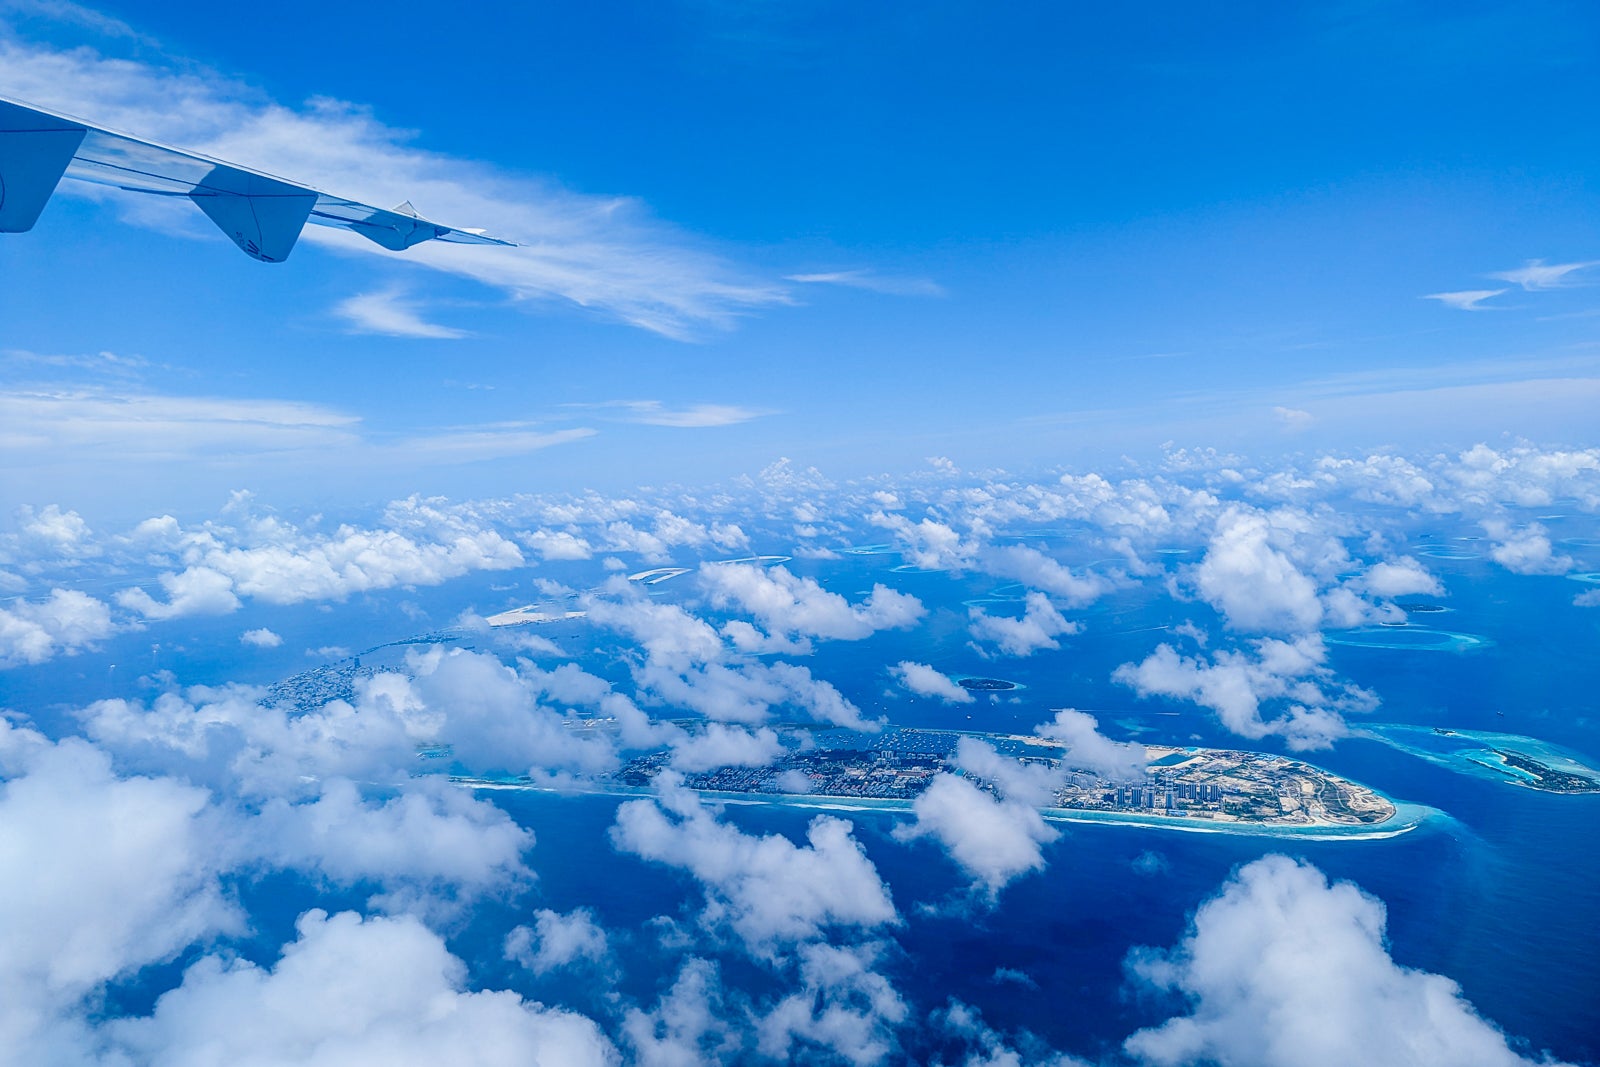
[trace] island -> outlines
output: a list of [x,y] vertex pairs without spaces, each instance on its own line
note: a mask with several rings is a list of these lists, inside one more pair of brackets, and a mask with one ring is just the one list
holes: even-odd
[[1538,739],[1504,733],[1397,724],[1372,723],[1361,730],[1361,735],[1455,772],[1498,781],[1541,792],[1564,794],[1600,794],[1600,770],[1578,753]]
[[[1038,809],[1044,817],[1062,821],[1113,822],[1219,832],[1287,832],[1334,836],[1390,836],[1416,826],[1429,810],[1407,805],[1403,819],[1396,804],[1376,791],[1306,763],[1273,753],[1195,747],[1147,746],[1145,773],[1115,779],[1074,765],[1069,753],[1053,742],[1033,736],[892,727],[873,734],[835,728],[802,732],[774,761],[762,766],[731,766],[683,774],[682,781],[689,788],[726,799],[849,809],[909,808],[940,772],[960,774],[991,795],[1004,797],[998,782],[960,770],[954,758],[961,737],[971,737],[989,744],[1003,756],[1050,770],[1057,785],[1049,802]],[[672,765],[673,751],[664,748],[632,757],[613,773],[586,783],[590,791],[627,794],[646,793]],[[458,785],[487,788],[543,788],[530,779],[486,779],[457,776]],[[696,724],[678,723],[692,732]]]
[[1002,679],[979,677],[965,677],[958,680],[958,685],[970,691],[987,692],[1012,690],[1020,687],[1017,683]]

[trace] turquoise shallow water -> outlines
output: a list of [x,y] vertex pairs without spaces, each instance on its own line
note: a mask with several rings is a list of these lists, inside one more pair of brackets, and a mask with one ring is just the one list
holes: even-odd
[[1329,644],[1355,647],[1447,652],[1467,652],[1484,647],[1490,643],[1490,639],[1474,634],[1459,633],[1412,626],[1366,628],[1331,632],[1323,638]]

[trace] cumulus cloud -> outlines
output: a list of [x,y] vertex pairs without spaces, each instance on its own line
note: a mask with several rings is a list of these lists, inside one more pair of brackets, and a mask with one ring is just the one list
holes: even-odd
[[770,765],[785,751],[778,735],[769,727],[752,730],[711,722],[700,730],[687,734],[673,743],[671,766],[686,773],[702,772],[724,767],[757,767]]
[[159,581],[168,598],[165,603],[157,601],[141,588],[127,589],[117,594],[117,603],[152,620],[163,620],[192,615],[218,615],[230,613],[240,607],[241,602],[233,591],[233,580],[228,576],[210,568],[199,565],[178,573],[161,574]]
[[0,667],[44,663],[59,654],[75,654],[116,632],[108,605],[80,591],[57,588],[43,601],[17,601],[9,608],[0,608]]
[[598,963],[608,955],[608,938],[590,909],[580,908],[564,914],[546,908],[535,911],[533,926],[519,925],[510,931],[504,941],[504,957],[518,963],[536,975],[543,975],[553,970],[583,962]]
[[759,1052],[774,1059],[793,1062],[793,1052],[811,1045],[824,1047],[840,1060],[862,1066],[882,1062],[897,1046],[893,1029],[909,1016],[907,1005],[884,976],[872,969],[882,948],[876,944],[845,946],[815,943],[799,947],[799,988],[783,998],[757,1023]]
[[723,1018],[723,993],[717,966],[709,960],[693,957],[685,962],[670,988],[665,991],[651,1009],[628,1008],[622,1023],[623,1037],[640,1067],[697,1067],[702,1064],[721,1064],[739,1049],[742,1039]]
[[975,699],[971,692],[961,686],[949,677],[928,665],[909,661],[903,661],[890,668],[890,673],[901,686],[916,695],[936,698],[946,703],[972,703]]
[[100,555],[103,549],[94,539],[93,532],[85,520],[75,511],[62,509],[59,505],[51,504],[38,509],[25,505],[18,509],[19,531],[18,542],[34,558],[45,556],[67,561],[75,561],[83,557]]
[[226,901],[219,882],[221,846],[205,790],[168,778],[118,778],[105,754],[76,738],[54,744],[0,720],[0,763],[11,777],[0,784],[0,986],[9,991],[0,1001],[0,1045],[15,1062],[55,1062],[86,1039],[76,1018],[80,1002],[108,981],[171,958],[196,939],[241,928],[241,916]]
[[1413,557],[1403,557],[1399,559],[1376,563],[1369,567],[1359,580],[1364,589],[1376,596],[1387,598],[1420,594],[1438,596],[1445,594],[1440,582]]
[[[526,773],[531,770],[597,773],[613,769],[618,759],[610,739],[599,735],[574,733],[563,726],[563,716],[539,702],[547,676],[535,670],[523,675],[488,654],[459,649],[443,650],[437,647],[411,658],[411,691],[423,708],[431,709],[437,718],[432,740],[449,742],[457,759],[479,773],[499,772]],[[625,711],[619,703],[612,710]]]
[[654,687],[653,691],[667,700],[698,711],[710,717],[756,722],[766,719],[773,705],[786,704],[805,712],[815,720],[861,731],[875,731],[883,726],[883,717],[871,721],[832,684],[816,677],[806,668],[784,663],[766,665],[752,664],[733,669],[714,665],[669,679],[646,671],[640,676]]
[[1083,607],[1111,590],[1111,583],[1096,574],[1077,575],[1055,560],[1028,546],[1012,545],[987,550],[979,556],[979,565],[985,573],[1020,582],[1060,600],[1070,607]]
[[1056,637],[1079,632],[1081,625],[1064,618],[1044,593],[1031,592],[1026,595],[1024,614],[1019,618],[990,615],[980,607],[969,608],[970,632],[976,643],[995,645],[1001,653],[1024,658],[1041,649],[1059,649]]
[[979,545],[976,541],[963,538],[954,528],[933,518],[924,518],[914,523],[903,515],[879,510],[867,516],[870,522],[891,532],[900,546],[907,563],[919,568],[930,570],[944,570],[958,573],[974,566]]
[[734,608],[754,616],[770,633],[784,637],[813,637],[856,641],[884,629],[908,628],[926,613],[919,600],[878,583],[864,601],[854,605],[838,594],[824,590],[815,579],[798,577],[782,566],[766,568],[745,564],[710,564],[702,567],[698,578],[718,609]]
[[[1181,656],[1170,645],[1162,644],[1142,662],[1121,664],[1113,674],[1113,680],[1133,688],[1141,697],[1165,696],[1191,700],[1217,712],[1223,725],[1240,736],[1255,739],[1271,735],[1281,735],[1292,750],[1325,748],[1350,732],[1340,712],[1371,710],[1377,699],[1363,689],[1333,684],[1332,673],[1325,665],[1326,648],[1320,635],[1306,635],[1290,641],[1263,639],[1252,643],[1256,653],[1221,650],[1210,658]],[[1281,713],[1269,719],[1262,715],[1262,703],[1271,701],[1284,707]]]
[[1204,1062],[1226,1067],[1339,1067],[1359,1063],[1381,1063],[1398,1067],[1499,1067],[1550,1062],[1525,1058],[1511,1049],[1504,1034],[1475,1011],[1452,979],[1396,964],[1385,945],[1385,908],[1350,882],[1331,883],[1313,866],[1274,855],[1246,864],[1197,912],[1186,936],[1170,951],[1137,950],[1129,959],[1129,972],[1146,986],[1182,995],[1190,1011],[1130,1036],[1124,1048],[1142,1063],[1168,1067]]
[[1063,783],[1066,771],[1051,767],[1042,760],[1023,761],[1011,756],[1003,756],[990,744],[971,736],[960,736],[952,761],[966,774],[994,788],[1002,799],[1015,800],[1036,807],[1053,805],[1053,792]]
[[1052,720],[1035,728],[1036,735],[1063,744],[1066,751],[1063,760],[1066,765],[1096,773],[1115,780],[1143,777],[1146,767],[1145,747],[1135,743],[1113,741],[1100,733],[1098,721],[1094,716],[1072,709],[1058,709]]
[[457,789],[424,780],[413,781],[401,794],[382,801],[366,801],[349,779],[333,779],[322,783],[320,796],[310,803],[291,803],[279,797],[268,801],[249,826],[248,852],[276,868],[305,870],[332,885],[376,884],[385,888],[370,904],[389,910],[418,910],[427,913],[448,913],[484,894],[526,884],[532,877],[521,856],[533,843],[533,834],[515,824],[501,809]]
[[1268,518],[1257,512],[1234,509],[1220,518],[1203,560],[1192,574],[1198,593],[1222,613],[1232,628],[1260,631],[1307,631],[1315,628],[1324,616],[1316,582],[1301,571],[1286,553],[1271,543],[1272,528]]
[[282,636],[267,628],[259,628],[246,631],[240,635],[240,643],[262,649],[280,647],[283,642]]
[[967,1056],[960,1062],[966,1067],[1088,1067],[1088,1062],[1044,1047],[1039,1040],[1025,1033],[1015,1048],[1005,1036],[988,1025],[976,1009],[952,997],[945,1007],[932,1013],[930,1020],[934,1028],[963,1045]]
[[1018,800],[997,800],[963,777],[941,772],[913,802],[915,821],[897,828],[896,837],[908,841],[932,836],[992,902],[1004,885],[1019,876],[1045,867],[1041,846],[1056,839],[1060,833],[1046,824],[1035,808]]
[[615,1050],[590,1020],[569,1012],[548,1008],[505,991],[468,991],[467,969],[436,934],[411,917],[365,919],[351,912],[330,916],[317,909],[300,916],[296,937],[269,971],[244,960],[208,955],[189,967],[180,986],[160,996],[150,1017],[114,1021],[107,1029],[115,1043],[143,1062],[186,1063],[216,1062],[327,1065],[365,1063],[420,1065],[465,1061],[502,1065],[611,1065],[617,1061]]
[[654,798],[621,804],[610,837],[619,850],[689,871],[700,883],[708,899],[703,922],[712,927],[726,924],[754,954],[770,955],[778,945],[819,938],[828,927],[870,929],[899,921],[885,885],[853,836],[848,821],[823,815],[810,821],[806,846],[798,846],[781,835],[752,836],[718,819],[696,795],[667,775],[662,775],[660,793]]
[[1483,522],[1483,527],[1493,541],[1489,554],[1494,561],[1513,573],[1529,575],[1536,574],[1564,574],[1575,566],[1570,556],[1559,555],[1555,552],[1545,528],[1539,523],[1531,523],[1519,529],[1500,519],[1490,519]]

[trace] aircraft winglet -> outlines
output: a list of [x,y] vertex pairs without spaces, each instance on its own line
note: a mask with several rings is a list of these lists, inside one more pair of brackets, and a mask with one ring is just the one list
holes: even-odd
[[389,250],[400,251],[426,240],[508,246],[514,243],[488,236],[483,230],[446,226],[421,217],[408,201],[388,210],[330,195],[314,188],[220,160],[115,131],[39,107],[0,97],[0,233],[24,233],[32,228],[63,177],[154,195],[187,196],[247,255],[264,262],[280,262],[288,256],[306,223],[349,229]]

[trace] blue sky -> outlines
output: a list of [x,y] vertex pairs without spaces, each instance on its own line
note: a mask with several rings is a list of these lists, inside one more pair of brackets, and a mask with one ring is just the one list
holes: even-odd
[[[1596,259],[1595,15],[1582,5],[1257,5],[1218,15],[1179,4],[1128,11],[1083,6],[618,4],[431,11],[425,25],[373,11],[352,43],[312,4],[287,4],[247,33],[203,7],[25,3],[0,8],[10,60],[0,91],[220,155],[342,192],[360,167],[330,151],[353,128],[405,159],[353,192],[408,197],[447,223],[487,226],[561,259],[559,276],[500,278],[498,265],[429,271],[416,254],[342,253],[308,242],[281,268],[249,262],[194,217],[140,215],[141,205],[64,188],[36,232],[0,242],[9,381],[168,398],[295,403],[370,444],[509,430],[563,443],[464,463],[404,451],[307,464],[299,443],[211,440],[182,479],[209,505],[228,487],[403,491],[722,480],[786,456],[840,475],[908,468],[943,454],[968,467],[1016,467],[1151,454],[1162,442],[1252,450],[1460,446],[1513,434],[1569,442],[1582,438],[1597,391],[1595,266],[1575,268],[1541,289],[1491,275]],[[109,485],[81,465],[59,465],[45,483],[94,497],[169,476],[155,459]],[[287,113],[300,132],[266,129],[230,143],[231,124]],[[1474,308],[1426,296],[1504,290]],[[12,471],[20,497],[36,500],[37,479]],[[180,84],[200,105],[163,106]]]

